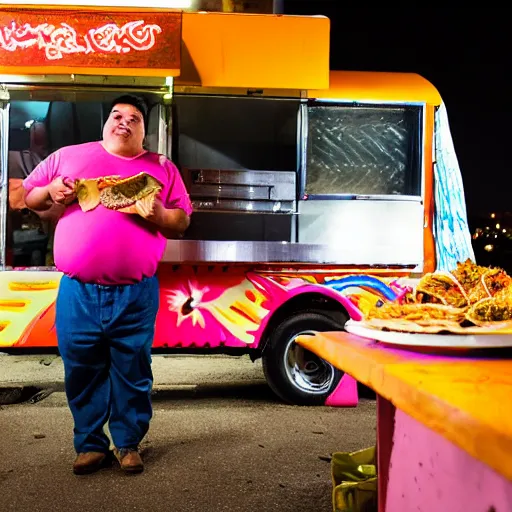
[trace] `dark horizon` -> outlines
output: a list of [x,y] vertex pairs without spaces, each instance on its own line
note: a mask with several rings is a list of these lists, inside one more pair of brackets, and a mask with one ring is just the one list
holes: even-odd
[[503,10],[484,11],[476,8],[424,8],[396,9],[352,7],[350,3],[340,7],[339,0],[285,0],[284,5],[285,14],[324,15],[331,20],[331,69],[362,71],[390,71],[418,73],[431,82],[440,92],[447,109],[451,130],[464,184],[468,216],[479,216],[491,211],[511,211],[505,177],[508,161],[507,119],[511,112],[510,102],[503,101],[511,87],[511,75],[506,68],[508,41],[508,17]]

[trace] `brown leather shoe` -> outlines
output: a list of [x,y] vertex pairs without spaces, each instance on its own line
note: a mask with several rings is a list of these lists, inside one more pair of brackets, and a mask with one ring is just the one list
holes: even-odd
[[131,449],[123,448],[119,449],[115,448],[114,450],[114,454],[119,462],[122,470],[128,473],[141,473],[144,469],[144,465],[141,457],[137,449]]
[[92,452],[79,453],[73,465],[73,472],[78,475],[83,475],[93,473],[106,466],[109,458],[106,453],[100,452],[96,452],[92,451]]

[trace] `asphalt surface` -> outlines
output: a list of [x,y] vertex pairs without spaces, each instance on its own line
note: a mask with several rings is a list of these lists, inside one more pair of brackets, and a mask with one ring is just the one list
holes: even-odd
[[23,401],[33,396],[34,401],[0,406],[0,512],[129,511],[215,512],[219,511],[298,512],[330,512],[332,487],[329,458],[333,452],[357,450],[375,444],[375,401],[363,398],[357,408],[299,407],[282,404],[265,384],[260,366],[244,358],[218,357],[155,357],[154,419],[142,447],[146,468],[143,474],[132,476],[124,475],[116,464],[88,477],[72,475],[71,466],[75,456],[72,445],[72,421],[62,389],[62,368],[59,358],[0,356],[0,382],[5,404],[6,390],[27,389]]

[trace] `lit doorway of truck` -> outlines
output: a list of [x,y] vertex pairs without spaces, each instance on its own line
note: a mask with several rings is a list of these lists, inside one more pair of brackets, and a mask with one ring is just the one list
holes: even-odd
[[[26,91],[10,91],[9,127],[8,138],[8,199],[6,241],[6,266],[10,268],[46,268],[54,266],[53,249],[53,236],[57,219],[44,214],[40,216],[26,208],[24,203],[22,182],[45,157],[65,146],[101,140],[104,123],[108,117],[111,102],[126,91],[115,91],[81,92],[55,89],[29,93]],[[157,151],[163,148],[166,153],[166,145],[161,143],[162,139],[167,140],[167,128],[161,123],[162,109],[153,107],[163,104],[159,96],[151,94],[143,94],[150,107],[150,112],[145,144],[148,150]]]

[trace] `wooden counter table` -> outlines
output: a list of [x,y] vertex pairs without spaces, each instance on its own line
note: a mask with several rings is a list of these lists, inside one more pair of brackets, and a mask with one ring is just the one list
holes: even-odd
[[512,362],[509,349],[484,353],[478,351],[445,353],[441,355],[395,348],[344,332],[329,332],[299,336],[297,343],[318,355],[372,389],[377,393],[377,432],[379,495],[379,512],[512,512]]

